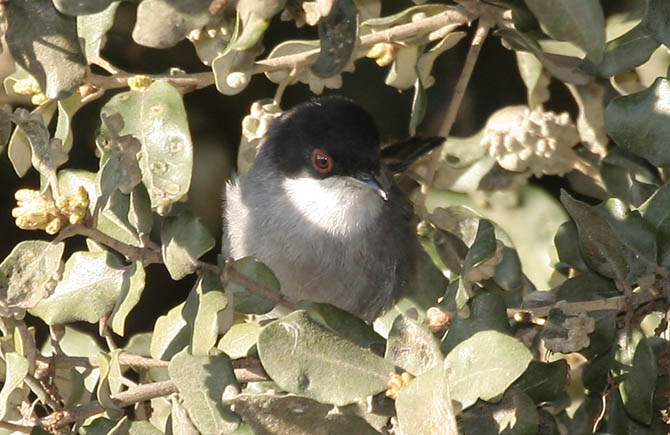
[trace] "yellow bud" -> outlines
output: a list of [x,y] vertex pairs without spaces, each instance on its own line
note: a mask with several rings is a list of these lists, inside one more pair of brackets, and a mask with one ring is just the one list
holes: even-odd
[[385,393],[386,396],[394,400],[397,399],[399,392],[404,388],[412,381],[413,377],[412,375],[406,372],[401,373],[403,374],[392,373],[389,379],[388,383],[388,387]]
[[38,106],[48,101],[49,100],[44,93],[40,92],[35,94],[31,97],[31,103],[34,105]]
[[56,202],[56,206],[61,214],[68,218],[69,223],[73,225],[80,223],[84,220],[88,212],[89,204],[90,203],[87,191],[85,190],[83,186],[79,186],[77,190],[74,194],[59,198]]
[[30,77],[23,79],[18,80],[12,85],[13,90],[16,94],[23,95],[31,95],[36,94],[41,92],[39,84],[34,77],[30,76]]
[[127,84],[132,91],[142,91],[149,87],[153,81],[149,76],[145,75],[136,75],[131,77],[127,80]]
[[50,234],[55,234],[61,229],[63,217],[53,203],[38,191],[27,189],[20,189],[14,194],[17,201],[17,206],[12,211],[12,216],[16,219],[15,223],[19,228],[29,230],[43,229]]
[[366,55],[366,57],[374,59],[379,66],[384,66],[388,65],[393,62],[396,54],[396,48],[394,44],[386,42],[380,42],[372,46]]

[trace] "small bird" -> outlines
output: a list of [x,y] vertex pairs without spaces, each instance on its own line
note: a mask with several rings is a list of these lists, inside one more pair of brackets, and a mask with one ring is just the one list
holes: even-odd
[[[416,235],[412,205],[394,181],[392,172],[404,169],[421,154],[442,142],[444,138],[416,139],[389,148],[389,153],[382,152],[376,126],[370,115],[358,105],[343,97],[324,97],[301,104],[285,112],[272,122],[267,133],[261,141],[255,161],[248,172],[227,184],[224,217],[224,254],[235,259],[253,255],[270,267],[280,281],[282,293],[293,303],[304,299],[329,303],[350,312],[367,321],[372,321],[395,301],[413,279],[419,245]],[[383,163],[386,157],[390,166]]]

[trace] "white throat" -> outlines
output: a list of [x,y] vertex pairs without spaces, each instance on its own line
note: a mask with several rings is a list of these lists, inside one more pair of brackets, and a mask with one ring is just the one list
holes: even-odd
[[323,180],[319,180],[311,178],[287,178],[281,183],[288,200],[306,220],[320,228],[338,236],[346,236],[353,235],[364,229],[378,217],[384,202],[378,193],[347,181],[347,177],[334,176]]

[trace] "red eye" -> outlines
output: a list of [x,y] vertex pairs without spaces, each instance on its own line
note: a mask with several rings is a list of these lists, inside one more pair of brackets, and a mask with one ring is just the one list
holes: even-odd
[[312,163],[314,168],[318,171],[322,173],[329,173],[333,168],[333,160],[331,156],[324,151],[319,149],[315,149],[312,154]]

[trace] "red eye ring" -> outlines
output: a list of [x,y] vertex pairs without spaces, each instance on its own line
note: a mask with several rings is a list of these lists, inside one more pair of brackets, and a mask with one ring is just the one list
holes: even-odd
[[332,171],[333,167],[333,160],[331,156],[323,150],[319,149],[315,149],[312,154],[312,164],[315,169],[319,172],[324,173],[328,173]]

